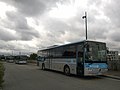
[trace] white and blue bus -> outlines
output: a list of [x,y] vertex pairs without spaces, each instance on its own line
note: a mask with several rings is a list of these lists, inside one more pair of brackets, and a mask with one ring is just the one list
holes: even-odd
[[18,64],[27,64],[28,56],[24,55],[18,55],[13,57],[15,57],[15,63]]
[[90,41],[84,40],[84,41],[68,44],[57,46],[55,46],[40,50],[39,49],[37,53],[38,55],[38,59],[39,65],[41,69],[49,69],[63,72],[67,75],[73,74],[85,76],[90,76],[101,75],[108,71],[108,67],[106,57],[107,54],[106,49],[106,43],[94,41]]

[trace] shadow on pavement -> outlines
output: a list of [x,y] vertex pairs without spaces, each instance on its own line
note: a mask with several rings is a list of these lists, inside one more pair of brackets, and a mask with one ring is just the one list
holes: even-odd
[[68,76],[63,73],[63,72],[52,70],[47,69],[43,70],[41,69],[37,69],[40,70],[47,72],[49,71],[55,73],[63,75],[69,77],[77,78],[85,80],[93,80],[104,79],[102,77],[98,76],[84,76],[76,75],[72,74]]

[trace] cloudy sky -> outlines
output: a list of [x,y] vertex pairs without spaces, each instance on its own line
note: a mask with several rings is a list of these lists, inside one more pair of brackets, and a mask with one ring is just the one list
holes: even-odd
[[106,42],[108,47],[113,50],[119,50],[120,52],[120,11],[119,7],[120,5],[120,1],[118,0],[0,0],[0,53],[4,53],[5,52],[9,53],[28,52],[35,52],[40,48],[41,48],[53,45],[63,44],[67,43],[80,41],[85,39],[85,34],[84,21],[81,17],[83,16],[85,11],[87,11],[88,17],[88,39],[90,40],[94,40]]

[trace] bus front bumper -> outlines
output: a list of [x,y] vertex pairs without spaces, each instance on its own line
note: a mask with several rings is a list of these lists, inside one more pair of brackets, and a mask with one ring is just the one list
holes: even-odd
[[102,75],[109,70],[105,68],[85,68],[84,71],[84,76],[91,76]]

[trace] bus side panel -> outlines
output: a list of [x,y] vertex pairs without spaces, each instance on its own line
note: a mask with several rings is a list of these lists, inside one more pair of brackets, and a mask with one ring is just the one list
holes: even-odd
[[64,70],[64,66],[67,65],[68,65],[70,69],[70,73],[72,74],[76,74],[76,59],[66,59],[60,58],[62,59],[52,59],[52,64],[51,69],[54,70],[63,72]]
[[63,69],[65,64],[65,60],[63,59],[58,58],[60,59],[52,59],[52,69],[58,71],[62,71],[63,73]]
[[50,60],[49,59],[45,59],[44,64],[45,64],[45,68],[48,69],[50,69]]
[[41,61],[37,62],[39,63],[39,68],[42,69],[42,64],[45,63]]
[[77,74],[76,69],[76,63],[72,64],[70,64],[70,73],[73,74]]

